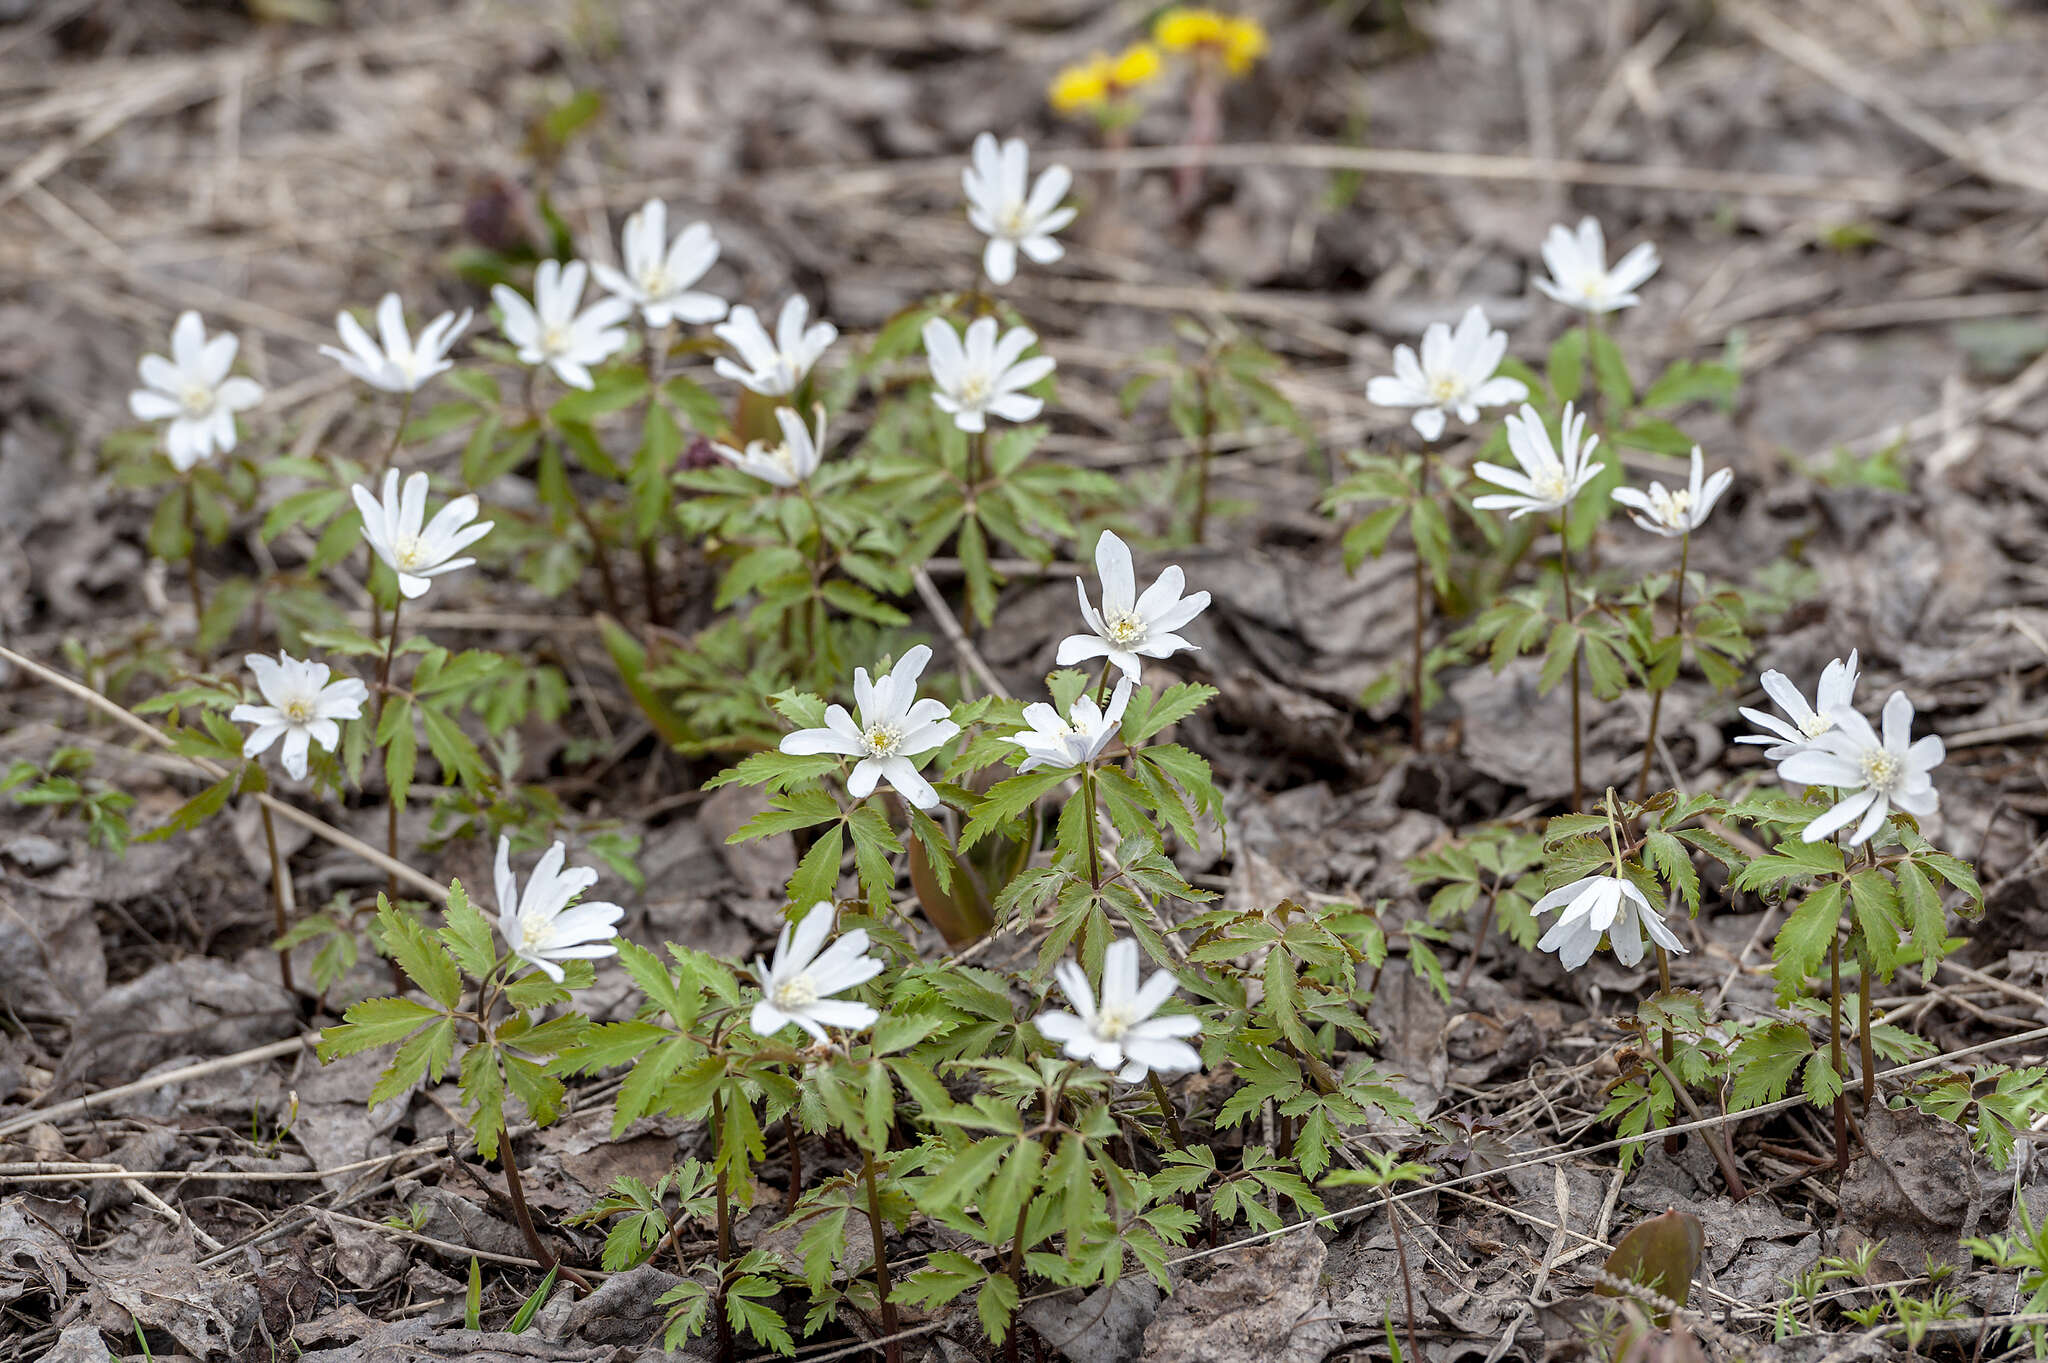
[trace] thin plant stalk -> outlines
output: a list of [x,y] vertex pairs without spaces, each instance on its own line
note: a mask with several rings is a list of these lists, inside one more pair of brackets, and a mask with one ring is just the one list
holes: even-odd
[[[379,730],[389,692],[389,688],[401,626],[404,598],[401,593],[395,600],[386,649],[378,667],[377,682],[378,696],[372,734]],[[401,800],[398,790],[392,789],[387,792],[387,854],[394,862],[397,858],[398,825]],[[387,874],[387,897],[395,902],[398,895],[396,871]],[[389,769],[387,748],[386,753],[387,786]]]
[[[287,935],[289,928],[285,899],[284,870],[275,831],[273,818],[268,806],[258,802],[271,869],[272,897],[275,930],[280,941]],[[296,993],[289,948],[279,950],[281,984],[288,994]]]
[[[1830,1062],[1839,1080],[1843,1065],[1842,1024],[1842,999],[1840,969],[1840,943],[1838,934],[1830,940],[1829,953],[1830,993]],[[1848,1099],[1845,1089],[1839,1089],[1834,1104],[1833,1118],[1836,1169],[1846,1174],[1850,1160]]]
[[[1578,643],[1574,639],[1571,666],[1571,725],[1572,771],[1571,808],[1576,813],[1583,806],[1581,690],[1581,657]],[[1563,592],[1565,621],[1569,625],[1576,622],[1570,563],[1568,514],[1561,514],[1559,520],[1559,566]]]
[[[1636,798],[1639,804],[1647,798],[1652,777],[1662,704],[1667,687],[1659,687],[1654,692],[1645,742]],[[1683,665],[1685,593],[1685,581],[1689,565],[1690,531],[1682,537],[1681,559],[1674,595],[1674,631],[1680,641],[1680,665]]]
[[[1413,635],[1411,643],[1411,740],[1418,755],[1426,750],[1424,691],[1425,638],[1427,616],[1427,575],[1419,541],[1414,546],[1413,584]],[[1431,451],[1426,447],[1421,451],[1418,481],[1418,503],[1429,496],[1429,482],[1431,467]]]
[[533,1256],[544,1270],[557,1270],[560,1275],[587,1293],[592,1289],[589,1281],[575,1269],[561,1262],[548,1248],[538,1234],[525,1198],[522,1179],[513,1149],[509,1127],[501,1124],[499,1139],[499,1151],[506,1179],[508,1192],[515,1218]]
[[1858,1040],[1862,1096],[1865,1112],[1869,1112],[1875,1100],[1875,1086],[1876,1068],[1872,1034],[1872,992],[1874,963],[1866,949],[1861,954],[1861,973],[1858,1003]]
[[524,397],[529,416],[536,424],[548,446],[564,464],[563,483],[573,513],[591,540],[593,561],[598,570],[601,590],[607,613],[615,619],[626,619],[621,596],[608,558],[607,543],[581,498],[577,495],[568,475],[567,460],[553,426],[539,407],[536,396],[536,369],[528,369]]
[[862,1178],[866,1188],[868,1217],[872,1233],[873,1267],[885,1353],[885,1363],[899,1363],[901,1359],[896,1308],[890,1297],[891,1288],[876,1174],[871,1152],[863,1151]]
[[184,485],[184,517],[188,538],[188,586],[194,614],[194,648],[198,649],[206,607],[205,596],[200,578],[198,560],[200,533],[196,504],[196,487],[189,474]]
[[[1675,1044],[1672,1027],[1667,1026],[1661,1029],[1661,1050],[1663,1066],[1675,1092],[1680,1090],[1675,1071]],[[1658,971],[1660,996],[1668,996],[1672,991],[1668,952],[1664,947],[1653,943]],[[1663,1144],[1667,1154],[1675,1153],[1682,1144],[1682,1137],[1668,1133]]]
[[1157,1071],[1148,1072],[1149,1085],[1161,1112],[1171,1143],[1176,1150],[1183,1148],[1185,1143],[1175,1107]]
[[1381,1183],[1383,1203],[1392,1231],[1404,1288],[1406,1333],[1410,1358],[1417,1363],[1423,1363],[1423,1356],[1418,1349],[1415,1337],[1415,1307],[1412,1283],[1403,1234],[1399,1224],[1399,1210],[1391,1195],[1391,1183]]
[[1196,546],[1204,545],[1209,508],[1211,472],[1214,450],[1214,414],[1211,401],[1209,377],[1205,368],[1197,368],[1196,381],[1199,417],[1197,455],[1196,503],[1191,537]]
[[[666,625],[666,613],[663,607],[656,535],[651,534],[640,540],[638,548],[645,608],[649,625],[658,628]],[[649,383],[649,403],[660,403],[660,386],[664,379],[669,346],[674,323],[669,323],[647,337],[646,369]]]
[[784,1217],[794,1215],[801,1192],[803,1168],[800,1146],[800,1133],[793,1108],[784,1114],[783,1122],[785,1139],[788,1149],[789,1182],[785,1200]]
[[[732,1328],[726,1310],[727,1276],[732,1255],[732,1232],[728,1199],[728,1172],[719,1158],[718,1144],[722,1138],[723,1122],[723,1097],[714,1093],[712,1101],[712,1151],[715,1170],[714,1189],[717,1256],[717,1285],[712,1308],[717,1320],[717,1356],[721,1363],[730,1363],[734,1353]],[[686,1274],[689,1267],[681,1264]]]
[[1085,810],[1090,884],[1093,891],[1099,895],[1102,885],[1101,860],[1098,846],[1099,834],[1094,770],[1092,764],[1082,772],[1081,781]]
[[415,394],[409,390],[402,397],[401,410],[390,440],[383,450],[373,480],[380,479],[395,457],[398,450],[414,404]]

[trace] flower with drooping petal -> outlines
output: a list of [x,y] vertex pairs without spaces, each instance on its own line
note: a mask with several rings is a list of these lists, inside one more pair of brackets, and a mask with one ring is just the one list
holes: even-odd
[[841,704],[827,707],[825,727],[795,731],[782,739],[780,752],[801,755],[828,753],[859,758],[847,779],[847,789],[854,799],[866,799],[881,780],[923,811],[937,806],[939,794],[919,772],[913,760],[938,748],[959,734],[959,726],[948,717],[948,708],[936,699],[916,697],[917,681],[932,655],[929,646],[920,644],[906,651],[890,673],[871,683],[866,668],[855,669],[854,692],[860,718],[858,724]]
[[1566,970],[1575,970],[1588,961],[1605,933],[1617,959],[1625,966],[1634,966],[1645,957],[1645,930],[1650,940],[1670,952],[1684,953],[1688,950],[1665,923],[1662,916],[1629,879],[1607,875],[1593,875],[1581,879],[1547,893],[1531,907],[1532,914],[1539,915],[1561,907],[1563,912],[1538,943],[1539,950],[1557,952]]
[[990,237],[983,256],[984,271],[994,285],[1006,285],[1014,279],[1018,250],[1040,265],[1060,260],[1065,249],[1053,236],[1075,219],[1076,209],[1060,206],[1073,180],[1065,165],[1050,165],[1028,188],[1029,150],[1022,138],[1012,138],[999,144],[992,132],[982,132],[973,142],[970,165],[962,172],[971,226]]
[[347,349],[322,345],[320,353],[336,360],[352,376],[378,390],[390,393],[414,393],[432,378],[454,366],[446,356],[471,319],[470,309],[458,314],[446,310],[422,329],[416,342],[408,332],[399,294],[386,293],[377,309],[379,336],[376,340],[347,312],[338,313],[335,325]]
[[1509,448],[1520,467],[1520,472],[1487,462],[1475,462],[1472,472],[1481,480],[1509,490],[1475,497],[1473,504],[1478,509],[1510,509],[1510,520],[1534,512],[1563,511],[1599,472],[1601,467],[1590,459],[1600,437],[1583,437],[1586,416],[1567,401],[1561,421],[1561,450],[1554,445],[1539,413],[1527,404],[1506,419]]
[[744,305],[734,307],[728,320],[713,330],[713,334],[736,350],[743,364],[724,356],[714,360],[714,372],[765,396],[786,396],[794,392],[838,335],[835,325],[823,321],[807,326],[810,305],[801,295],[793,295],[785,302],[778,317],[776,335],[771,339],[752,307]]
[[130,392],[129,403],[132,414],[141,421],[170,421],[164,432],[165,451],[174,467],[182,474],[217,452],[231,452],[237,445],[235,414],[255,407],[264,397],[264,389],[251,378],[229,375],[239,346],[237,335],[225,332],[209,340],[198,312],[186,311],[179,316],[172,331],[172,358],[152,353],[142,356],[138,368],[144,387]]
[[1043,408],[1043,401],[1023,391],[1052,373],[1056,361],[1048,355],[1020,358],[1038,339],[1032,331],[1020,325],[999,336],[995,317],[979,317],[966,328],[965,344],[946,319],[934,317],[926,322],[922,334],[935,387],[933,403],[953,416],[956,428],[973,434],[984,431],[989,414],[1017,423],[1035,418]]
[[1687,487],[1668,492],[1661,483],[1653,481],[1646,493],[1627,487],[1615,489],[1612,494],[1613,500],[1629,508],[1633,519],[1640,528],[1665,537],[1686,536],[1706,521],[1715,504],[1732,481],[1732,470],[1724,468],[1703,480],[1703,454],[1696,444],[1691,453],[1690,478]]
[[1176,989],[1176,980],[1168,971],[1158,971],[1140,985],[1138,943],[1130,938],[1111,943],[1104,956],[1101,1000],[1099,1004],[1080,965],[1064,960],[1054,972],[1073,1012],[1049,1011],[1037,1015],[1032,1023],[1045,1037],[1061,1044],[1064,1054],[1113,1074],[1126,1083],[1142,1082],[1150,1073],[1173,1074],[1200,1070],[1201,1056],[1182,1039],[1201,1032],[1202,1021],[1192,1014],[1154,1016]]
[[358,483],[350,491],[363,519],[362,534],[373,550],[396,574],[400,591],[408,600],[423,596],[431,585],[430,579],[474,564],[473,557],[455,557],[494,528],[494,521],[474,522],[480,504],[473,494],[451,499],[429,523],[424,515],[429,481],[427,473],[416,471],[406,478],[401,495],[398,470],[386,470],[381,501]]
[[783,432],[783,441],[771,447],[766,440],[750,441],[743,451],[717,442],[711,447],[717,455],[749,475],[778,488],[791,488],[807,480],[818,469],[825,447],[825,412],[821,403],[814,408],[816,424],[815,432],[807,428],[797,410],[787,407],[776,408],[775,417]]
[[793,1023],[821,1044],[828,1040],[824,1027],[862,1030],[877,1021],[878,1013],[866,1004],[832,997],[864,983],[883,970],[883,961],[866,955],[870,941],[865,929],[854,929],[825,948],[837,914],[831,901],[819,901],[796,924],[783,924],[771,964],[756,958],[754,969],[764,996],[753,1007],[749,1022],[754,1032],[766,1039]]
[[1551,278],[1533,280],[1534,286],[1555,300],[1585,312],[1602,315],[1636,305],[1641,300],[1634,291],[1656,273],[1661,263],[1654,243],[1642,242],[1609,268],[1606,263],[1606,247],[1602,228],[1596,219],[1587,215],[1573,232],[1561,224],[1553,225],[1540,249]]
[[1940,736],[1928,735],[1914,742],[1910,736],[1916,711],[1903,691],[1893,691],[1882,711],[1882,738],[1858,711],[1840,706],[1828,713],[1832,728],[1788,754],[1778,765],[1780,778],[1804,785],[1834,787],[1846,796],[1807,826],[1801,837],[1808,843],[1819,842],[1861,817],[1848,845],[1859,846],[1876,833],[1893,807],[1923,818],[1937,810],[1938,800],[1930,772],[1945,760],[1945,746]]
[[1743,707],[1739,713],[1768,732],[1741,736],[1734,741],[1741,744],[1768,745],[1765,758],[1778,762],[1803,746],[1827,734],[1834,726],[1834,713],[1852,708],[1859,673],[1857,652],[1853,649],[1847,659],[1833,659],[1823,670],[1816,689],[1815,703],[1810,705],[1785,673],[1772,669],[1763,673],[1759,681],[1767,694],[1792,721],[1787,722],[1758,709]]
[[621,239],[623,271],[594,261],[591,268],[601,288],[639,309],[647,327],[659,329],[675,322],[693,325],[715,322],[727,316],[727,301],[693,287],[718,260],[721,248],[711,228],[703,222],[690,223],[670,244],[666,237],[666,206],[660,199],[649,199],[624,225]]
[[1443,322],[1432,323],[1423,334],[1419,360],[1416,351],[1403,343],[1394,350],[1394,374],[1372,377],[1367,386],[1367,399],[1380,406],[1417,409],[1411,423],[1423,439],[1434,441],[1444,432],[1447,411],[1469,425],[1479,419],[1481,408],[1524,401],[1528,387],[1518,379],[1496,375],[1509,341],[1504,331],[1491,329],[1482,308],[1474,304],[1463,316],[1454,331]]
[[1175,632],[1194,620],[1212,600],[1207,590],[1183,597],[1184,575],[1178,565],[1169,565],[1141,596],[1137,593],[1130,549],[1114,532],[1104,530],[1097,543],[1095,559],[1102,590],[1102,608],[1099,614],[1091,603],[1083,580],[1076,578],[1082,612],[1091,632],[1067,636],[1058,647],[1057,664],[1062,667],[1104,656],[1134,683],[1141,680],[1141,657],[1164,659],[1179,651],[1198,648]]
[[559,984],[565,979],[559,960],[595,959],[616,955],[616,926],[625,910],[610,902],[571,903],[598,879],[597,870],[583,867],[564,869],[565,845],[557,840],[539,860],[530,874],[523,897],[510,867],[510,837],[500,835],[495,866],[495,883],[499,907],[498,929],[515,954]]
[[265,704],[239,704],[229,714],[233,722],[255,725],[244,744],[243,757],[254,758],[282,739],[281,764],[294,780],[306,777],[310,744],[317,744],[323,751],[336,751],[340,740],[339,720],[359,718],[368,695],[364,682],[351,676],[330,682],[330,668],[324,663],[296,660],[281,651],[275,661],[261,654],[247,654],[244,661],[254,675]]
[[1093,762],[1117,735],[1130,698],[1133,683],[1127,675],[1118,681],[1106,710],[1099,708],[1093,696],[1084,692],[1073,703],[1066,718],[1044,701],[1027,705],[1022,714],[1030,727],[1003,740],[1021,747],[1027,755],[1017,770],[1021,775],[1042,766],[1065,768],[1082,766]]
[[492,286],[492,297],[501,310],[503,334],[518,348],[518,358],[524,365],[549,367],[564,384],[584,391],[595,386],[589,368],[625,348],[631,340],[621,324],[631,316],[633,305],[620,297],[604,297],[586,308],[581,305],[588,278],[588,266],[579,259],[565,266],[552,258],[541,262],[536,272],[533,303],[505,283]]

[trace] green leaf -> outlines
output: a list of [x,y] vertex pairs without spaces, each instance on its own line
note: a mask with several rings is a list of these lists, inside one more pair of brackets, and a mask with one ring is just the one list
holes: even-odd
[[1773,947],[1774,968],[1780,999],[1787,999],[1803,992],[1806,979],[1817,972],[1838,932],[1843,908],[1843,886],[1838,882],[1830,882],[1807,895],[1780,929]]
[[1548,385],[1560,402],[1577,400],[1583,387],[1586,346],[1586,329],[1576,325],[1563,333],[1553,345],[1547,358],[1546,373]]
[[453,1011],[460,1002],[461,979],[456,960],[440,942],[431,937],[417,920],[393,908],[380,892],[377,910],[378,936],[384,949],[412,981],[445,1009]]
[[1061,784],[1069,774],[1065,769],[1042,769],[1002,781],[993,786],[976,806],[958,841],[958,849],[962,854],[999,827],[1028,810],[1043,796]]
[[443,1015],[419,1003],[403,998],[375,998],[356,1003],[345,1012],[343,1024],[323,1029],[317,1051],[322,1063],[399,1041]]
[[406,1093],[422,1082],[437,1079],[445,1073],[452,1060],[455,1037],[455,1019],[442,1017],[402,1042],[390,1064],[374,1084],[366,1101],[367,1106],[372,1108]]

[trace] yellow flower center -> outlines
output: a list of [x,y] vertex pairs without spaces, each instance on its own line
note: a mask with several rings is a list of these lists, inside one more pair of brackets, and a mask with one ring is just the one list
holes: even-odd
[[310,702],[302,698],[296,698],[286,702],[280,709],[287,721],[295,725],[304,725],[313,718],[313,708]]
[[541,349],[548,354],[562,354],[569,350],[572,338],[572,329],[565,325],[555,324],[544,327],[541,337]]
[[1543,471],[1531,478],[1532,487],[1538,499],[1548,503],[1561,504],[1569,498],[1569,485],[1561,469]]
[[396,541],[393,545],[393,556],[395,569],[402,572],[411,572],[424,561],[425,555],[421,541],[415,537]]
[[972,373],[962,379],[958,390],[957,401],[964,406],[972,406],[985,402],[990,395],[992,386],[988,376],[984,374]]
[[785,1011],[806,1007],[816,1002],[820,995],[811,976],[806,973],[778,983],[772,993],[772,1003]]
[[529,913],[520,917],[521,948],[528,951],[536,951],[547,946],[552,939],[552,920],[547,914]]
[[215,392],[204,385],[190,384],[184,388],[179,397],[181,404],[188,415],[195,418],[206,416],[213,409],[215,402]]
[[1442,375],[1429,380],[1428,392],[1434,404],[1438,406],[1450,406],[1462,395],[1465,385],[1457,375]]
[[1804,736],[1810,739],[1817,739],[1831,730],[1834,726],[1832,721],[1824,715],[1815,714],[1800,722],[1798,727]]
[[1864,753],[1861,763],[1866,783],[1871,787],[1881,792],[1888,792],[1894,787],[1902,773],[1903,765],[1898,757],[1884,749],[1875,749]]
[[870,758],[884,758],[894,755],[903,738],[903,731],[895,725],[881,724],[870,727],[863,735],[862,741]]
[[1105,635],[1113,643],[1126,648],[1145,639],[1147,629],[1145,622],[1135,614],[1124,614],[1105,619]]
[[1106,1040],[1120,1040],[1137,1021],[1128,1007],[1104,1008],[1097,1013],[1096,1030],[1099,1036]]

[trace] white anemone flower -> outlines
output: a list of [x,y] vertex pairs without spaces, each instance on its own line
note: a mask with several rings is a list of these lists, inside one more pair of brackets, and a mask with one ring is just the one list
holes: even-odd
[[1113,942],[1105,953],[1100,1004],[1079,964],[1064,960],[1054,973],[1074,1012],[1047,1011],[1033,1018],[1033,1025],[1048,1038],[1060,1043],[1066,1055],[1113,1074],[1126,1083],[1141,1082],[1153,1071],[1166,1075],[1200,1070],[1200,1054],[1182,1039],[1201,1032],[1202,1020],[1190,1014],[1154,1016],[1175,991],[1177,981],[1163,969],[1139,984],[1139,946],[1133,938]]
[[596,959],[616,955],[616,926],[625,910],[610,902],[571,903],[598,879],[597,870],[583,867],[564,869],[565,846],[557,840],[532,868],[523,897],[510,866],[510,839],[501,834],[495,864],[495,883],[499,906],[499,931],[515,954],[559,984],[565,979],[559,960]]
[[1564,911],[1537,944],[1540,950],[1557,952],[1566,970],[1575,970],[1590,960],[1604,932],[1618,961],[1627,967],[1637,965],[1646,954],[1645,931],[1652,942],[1670,952],[1685,953],[1687,949],[1637,887],[1625,878],[1594,874],[1547,893],[1532,906],[1531,913],[1539,915],[1561,907]]
[[1551,278],[1533,280],[1535,287],[1558,302],[1587,313],[1605,314],[1636,305],[1641,300],[1635,290],[1656,273],[1661,263],[1654,243],[1642,242],[1622,257],[1610,270],[1606,263],[1606,245],[1600,223],[1590,215],[1582,219],[1575,233],[1561,224],[1551,226],[1540,251]]
[[1058,646],[1057,665],[1064,667],[1098,657],[1106,658],[1134,683],[1141,680],[1142,657],[1161,659],[1199,647],[1177,634],[1210,604],[1211,593],[1202,591],[1183,597],[1184,575],[1178,565],[1169,565],[1142,595],[1137,593],[1132,557],[1126,544],[1112,531],[1102,532],[1094,554],[1102,591],[1102,607],[1099,614],[1091,603],[1083,579],[1076,578],[1082,613],[1091,632],[1066,636]]
[[1478,496],[1472,503],[1478,509],[1510,509],[1510,520],[1534,512],[1563,511],[1601,470],[1591,457],[1600,437],[1584,437],[1586,415],[1567,402],[1561,420],[1561,448],[1554,445],[1539,413],[1528,404],[1506,418],[1509,448],[1521,471],[1486,462],[1475,462],[1473,472],[1479,479],[1509,491]]
[[1859,672],[1857,652],[1853,649],[1847,659],[1833,659],[1824,669],[1817,685],[1814,704],[1809,705],[1799,690],[1783,672],[1769,669],[1759,678],[1764,691],[1790,719],[1789,723],[1758,709],[1743,707],[1739,713],[1768,732],[1739,736],[1736,743],[1768,746],[1764,756],[1771,761],[1780,761],[1807,744],[1826,735],[1834,726],[1836,713],[1852,709]]
[[628,345],[630,338],[620,325],[632,314],[632,304],[618,297],[603,298],[582,308],[589,267],[579,259],[565,266],[553,259],[542,261],[536,271],[533,303],[506,284],[493,285],[492,297],[501,310],[503,334],[518,348],[518,359],[527,366],[548,366],[564,384],[584,391],[595,387],[589,366],[599,364]]
[[1809,843],[1821,841],[1862,816],[1848,844],[1855,847],[1867,841],[1883,823],[1893,807],[1923,818],[1939,807],[1930,772],[1946,758],[1944,741],[1934,734],[1912,741],[1914,706],[1902,691],[1893,691],[1882,711],[1882,739],[1861,714],[1847,707],[1832,710],[1833,728],[1785,757],[1778,768],[1781,779],[1802,784],[1834,787],[1846,796],[1805,828],[1802,838]]
[[415,393],[430,379],[454,366],[446,356],[471,319],[472,311],[445,311],[422,329],[416,341],[407,330],[401,298],[394,291],[383,296],[376,313],[379,335],[375,340],[357,320],[345,311],[337,315],[336,326],[346,349],[322,345],[319,352],[337,361],[351,376],[385,393]]
[[999,144],[993,133],[983,132],[973,141],[971,164],[963,170],[963,185],[968,201],[968,218],[973,227],[990,238],[983,255],[984,273],[999,287],[1014,279],[1018,250],[1040,265],[1060,260],[1065,251],[1053,235],[1073,221],[1077,210],[1060,206],[1073,180],[1065,165],[1050,165],[1027,190],[1029,151],[1023,139],[1013,138]]
[[825,412],[821,403],[814,410],[816,430],[808,429],[797,410],[787,407],[777,408],[775,417],[783,432],[783,441],[772,446],[765,440],[750,441],[743,450],[715,442],[712,447],[716,454],[749,475],[778,488],[791,488],[805,482],[820,466],[825,446]]
[[751,306],[734,306],[729,319],[712,332],[739,353],[741,363],[724,356],[714,360],[714,372],[764,396],[786,396],[793,393],[838,335],[836,327],[824,321],[808,326],[809,304],[802,295],[793,295],[785,302],[778,317],[776,335],[771,339]]
[[307,775],[309,746],[316,743],[323,751],[336,751],[340,741],[339,720],[360,718],[368,693],[365,683],[351,676],[330,682],[330,668],[324,663],[296,660],[281,651],[275,661],[260,654],[245,655],[245,663],[254,675],[265,704],[239,704],[230,713],[231,721],[255,725],[244,744],[243,757],[254,758],[282,739],[281,764],[295,781]]
[[865,929],[854,929],[825,948],[836,918],[833,903],[820,900],[797,924],[783,924],[771,964],[756,958],[754,969],[764,996],[753,1007],[749,1022],[754,1033],[766,1039],[793,1023],[821,1044],[829,1040],[823,1028],[864,1029],[879,1019],[876,1010],[866,1004],[832,997],[865,983],[883,970],[883,961],[866,955],[870,939]]
[[473,565],[474,557],[456,557],[462,550],[483,537],[494,527],[491,521],[473,523],[480,506],[474,494],[451,499],[428,523],[424,514],[429,481],[426,472],[412,472],[400,492],[398,469],[386,470],[380,501],[359,483],[350,490],[363,519],[362,534],[375,553],[395,572],[402,596],[414,600],[429,591],[431,578]]
[[932,655],[929,646],[920,644],[906,651],[890,673],[871,683],[866,668],[855,669],[854,692],[860,717],[858,725],[843,705],[828,706],[825,727],[795,731],[782,739],[780,751],[800,755],[828,753],[859,758],[848,778],[847,789],[856,800],[868,797],[881,780],[923,811],[939,804],[939,794],[917,770],[915,759],[938,748],[959,734],[959,726],[948,717],[948,708],[936,699],[916,697],[917,681]]
[[166,455],[181,474],[217,452],[232,452],[237,442],[235,415],[259,404],[265,390],[251,378],[229,375],[240,343],[232,332],[208,338],[198,312],[186,311],[179,316],[172,331],[172,357],[146,353],[137,366],[144,387],[130,392],[129,406],[138,421],[169,421],[164,433]]
[[1030,329],[1018,326],[999,336],[995,317],[979,317],[967,326],[964,345],[948,320],[935,317],[926,322],[922,334],[936,391],[932,399],[940,409],[952,415],[957,429],[972,433],[984,432],[988,415],[1014,422],[1028,421],[1041,413],[1043,401],[1022,391],[1044,379],[1056,367],[1054,358],[1043,355],[1021,359],[1038,338]]
[[720,246],[711,228],[704,222],[692,222],[670,243],[666,236],[666,206],[660,199],[650,199],[624,223],[621,239],[623,271],[594,261],[591,268],[601,288],[639,309],[647,327],[660,329],[674,322],[695,325],[719,321],[727,315],[727,301],[693,287],[719,259]]
[[1119,679],[1106,710],[1098,706],[1092,695],[1084,693],[1076,699],[1065,717],[1044,701],[1025,706],[1023,717],[1030,727],[1003,740],[1021,747],[1027,755],[1018,768],[1020,774],[1045,766],[1062,768],[1082,766],[1094,762],[1118,733],[1132,692],[1132,682],[1128,676]]
[[1612,499],[1629,508],[1633,520],[1642,529],[1664,537],[1687,536],[1706,521],[1716,503],[1732,481],[1732,470],[1724,468],[1703,479],[1703,454],[1696,444],[1691,452],[1690,477],[1687,486],[1668,492],[1660,482],[1653,481],[1646,493],[1627,487],[1614,489]]
[[1526,384],[1514,378],[1495,376],[1509,344],[1505,331],[1491,329],[1482,308],[1475,304],[1466,311],[1454,331],[1442,321],[1431,324],[1424,332],[1419,353],[1404,343],[1394,350],[1394,374],[1376,376],[1367,383],[1367,400],[1383,407],[1416,408],[1411,424],[1424,440],[1434,441],[1444,432],[1449,412],[1468,425],[1479,420],[1481,409],[1523,401],[1528,395]]

